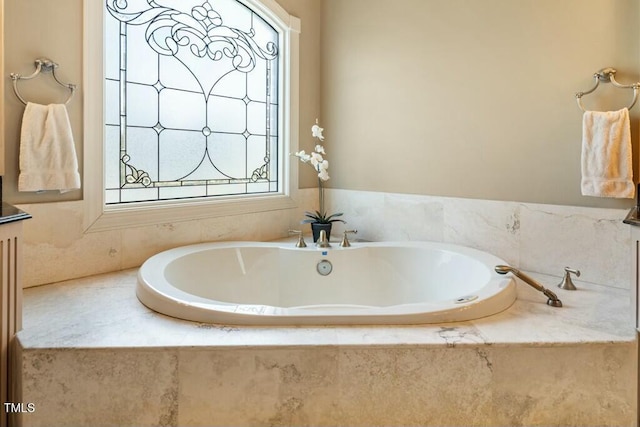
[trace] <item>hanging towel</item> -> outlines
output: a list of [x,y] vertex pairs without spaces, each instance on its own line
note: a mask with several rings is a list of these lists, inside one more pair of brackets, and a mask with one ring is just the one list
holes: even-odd
[[27,103],[23,117],[21,132],[19,165],[20,171],[18,186],[19,191],[26,191],[57,190],[64,192],[80,188],[80,177],[78,171],[78,165],[74,142],[68,115],[65,105],[61,104],[42,105],[31,103]]
[[632,175],[632,154],[629,115],[628,108],[617,111],[603,112],[586,111],[583,116],[582,165],[582,176],[581,187],[583,195],[588,196],[622,198],[633,198],[635,190]]

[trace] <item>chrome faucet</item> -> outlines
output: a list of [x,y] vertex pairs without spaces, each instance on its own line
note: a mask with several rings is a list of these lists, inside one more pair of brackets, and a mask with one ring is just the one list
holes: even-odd
[[579,270],[573,269],[569,267],[565,267],[565,273],[562,281],[558,286],[559,288],[567,290],[575,290],[577,289],[573,283],[573,282],[571,278],[571,273],[575,274],[579,278],[581,274]]
[[298,235],[298,240],[295,246],[297,248],[303,248],[307,247],[307,246],[304,240],[302,231],[298,230],[289,230],[289,234],[291,235],[296,234]]
[[554,307],[562,307],[562,302],[558,298],[555,293],[547,289],[535,280],[529,276],[515,268],[505,265],[498,265],[495,267],[495,271],[500,274],[506,274],[510,272],[537,290],[543,293],[548,299],[547,304]]
[[331,246],[328,240],[327,235],[325,230],[320,230],[320,232],[318,240],[316,243],[316,247],[321,248],[327,248],[331,247]]
[[343,239],[341,243],[340,242],[340,247],[350,247],[351,245],[347,237],[347,234],[351,233],[352,234],[357,234],[358,231],[354,229],[355,230],[345,230],[343,233]]

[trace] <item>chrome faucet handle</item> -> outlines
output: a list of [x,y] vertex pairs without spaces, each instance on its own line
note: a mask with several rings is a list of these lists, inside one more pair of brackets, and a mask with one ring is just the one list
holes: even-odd
[[569,267],[565,267],[565,271],[564,276],[562,282],[557,286],[560,288],[566,290],[575,290],[577,289],[573,283],[572,279],[571,278],[571,273],[575,274],[577,276],[575,277],[580,277],[581,274],[579,270],[573,269]]
[[343,233],[343,239],[341,243],[340,242],[340,247],[350,247],[351,245],[347,237],[348,234],[357,234],[358,231],[355,229],[353,230],[345,230]]
[[302,231],[298,230],[291,230],[290,228],[289,233],[290,235],[297,234],[298,236],[298,240],[296,244],[295,245],[296,248],[303,248],[307,247],[306,243],[304,240]]

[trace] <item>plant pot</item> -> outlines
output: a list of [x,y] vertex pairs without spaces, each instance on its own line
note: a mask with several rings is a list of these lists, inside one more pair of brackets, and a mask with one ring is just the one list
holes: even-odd
[[313,240],[315,243],[319,239],[320,233],[321,230],[325,230],[327,236],[327,240],[330,240],[331,229],[332,227],[332,223],[318,223],[312,222],[311,227],[313,235]]

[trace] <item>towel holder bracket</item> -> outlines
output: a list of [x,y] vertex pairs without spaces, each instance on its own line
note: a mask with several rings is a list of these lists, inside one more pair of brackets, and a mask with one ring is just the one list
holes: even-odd
[[50,59],[46,58],[39,58],[34,61],[36,70],[30,75],[26,76],[16,73],[10,73],[10,77],[12,81],[15,94],[22,103],[26,105],[27,101],[20,95],[17,84],[18,80],[30,80],[42,73],[50,72],[57,83],[70,91],[69,95],[64,104],[68,104],[75,92],[76,88],[76,84],[66,83],[62,82],[57,76],[55,72],[59,65]]
[[617,82],[615,78],[617,71],[616,69],[610,67],[606,67],[593,74],[594,82],[595,82],[593,87],[587,91],[575,93],[576,101],[581,110],[586,111],[582,103],[582,97],[594,92],[599,86],[600,82],[609,83],[618,88],[629,89],[633,89],[633,98],[631,104],[626,108],[630,109],[634,106],[637,100],[640,87],[640,82],[628,85],[624,85]]
[[601,81],[606,83],[610,82],[612,78],[615,80],[615,75],[618,71],[614,68],[608,67],[598,71],[598,72],[594,74],[594,78],[596,76]]

